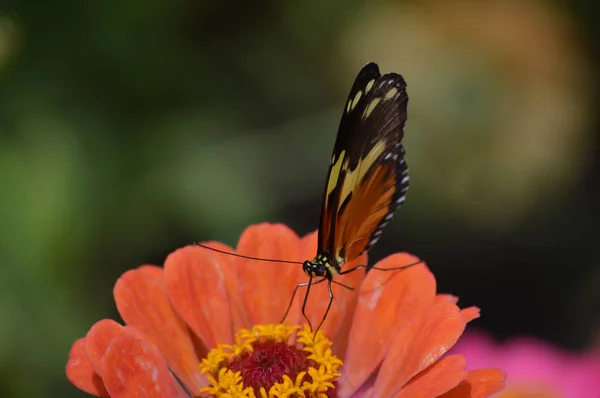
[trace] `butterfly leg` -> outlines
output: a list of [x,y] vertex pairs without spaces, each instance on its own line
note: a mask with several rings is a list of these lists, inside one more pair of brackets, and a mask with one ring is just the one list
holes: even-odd
[[316,330],[315,331],[315,336],[318,331],[319,331],[327,316],[331,306],[334,298],[331,285],[332,285],[331,281],[329,281],[328,286],[328,290],[330,299],[327,308],[323,317]]
[[302,309],[302,313],[304,317],[310,325],[310,322],[306,316],[304,311],[306,304],[309,290],[311,285],[317,284],[327,279],[323,278],[315,282],[313,282],[311,277],[308,282],[301,283],[296,286],[293,292],[291,299],[284,315],[280,323],[283,323],[289,313],[295,297],[299,288],[307,286],[307,292],[305,296]]
[[[304,318],[307,322],[308,324],[310,329],[312,330],[312,325],[308,317],[307,317],[305,309],[306,309],[307,301],[308,299],[311,286],[322,282],[329,279],[323,278],[315,282],[312,282],[312,275],[309,280],[309,281],[310,282],[303,284],[307,286],[307,290],[303,301],[302,310],[302,314]],[[331,287],[329,282],[329,288],[331,293]],[[330,300],[329,307],[331,305],[331,301]],[[328,306],[327,312],[329,310]]]
[[329,281],[332,283],[338,285],[344,288],[352,291],[356,289],[355,288],[351,286],[338,282],[332,279],[332,280]]

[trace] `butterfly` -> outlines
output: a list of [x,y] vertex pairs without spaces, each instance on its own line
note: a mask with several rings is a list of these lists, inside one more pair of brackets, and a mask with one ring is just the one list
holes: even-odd
[[[373,247],[380,237],[384,228],[392,218],[397,208],[404,203],[406,192],[409,186],[408,168],[405,159],[405,151],[402,142],[407,115],[408,98],[405,81],[401,75],[394,73],[381,74],[376,63],[371,62],[365,65],[357,75],[344,107],[331,159],[322,202],[322,210],[318,232],[318,249],[314,259],[301,262],[258,258],[229,253],[239,257],[257,260],[300,264],[310,280],[296,286],[282,321],[286,318],[299,288],[307,287],[302,306],[302,313],[312,330],[312,325],[306,314],[306,306],[311,286],[324,282],[328,284],[329,302],[324,315],[316,330],[320,329],[328,314],[334,298],[331,284],[337,284],[348,289],[354,289],[333,279],[368,266],[359,265],[349,269],[343,267]],[[387,271],[404,269],[419,263],[417,262],[399,267],[385,269],[373,267],[367,269]],[[219,250],[198,244],[212,250]]]
[[[402,142],[407,115],[408,98],[405,79],[397,73],[381,74],[376,63],[371,62],[365,65],[357,75],[345,105],[331,159],[322,204],[322,210],[318,232],[318,247],[315,259],[303,262],[303,270],[309,277],[309,281],[296,285],[288,311],[299,287],[307,287],[302,308],[303,317],[308,321],[305,311],[311,285],[327,281],[330,300],[318,330],[326,318],[333,301],[332,283],[337,283],[334,278],[368,266],[363,264],[343,271],[342,267],[373,247],[397,209],[404,201],[409,185],[408,169]],[[408,268],[402,267],[379,269],[387,271]]]

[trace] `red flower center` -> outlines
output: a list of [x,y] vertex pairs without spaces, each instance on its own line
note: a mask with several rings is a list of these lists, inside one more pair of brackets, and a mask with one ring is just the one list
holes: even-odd
[[267,392],[273,384],[279,382],[283,382],[283,375],[287,375],[294,381],[300,372],[307,370],[309,366],[314,366],[314,362],[308,359],[306,353],[294,347],[282,342],[269,341],[255,344],[252,352],[246,352],[239,357],[235,359],[229,364],[228,368],[235,372],[240,371],[244,386],[249,386],[258,392],[262,386]]

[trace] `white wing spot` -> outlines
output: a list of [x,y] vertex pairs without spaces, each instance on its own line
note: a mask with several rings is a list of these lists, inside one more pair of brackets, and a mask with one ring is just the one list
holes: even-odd
[[365,91],[367,94],[370,91],[373,86],[375,82],[374,78],[373,80],[369,81],[366,86]]
[[350,110],[352,110],[355,108],[359,101],[362,96],[363,92],[362,91],[358,91],[354,98],[350,107]]
[[404,202],[405,201],[405,197],[403,196],[401,197],[396,200],[396,204],[400,204]]
[[365,110],[362,116],[364,120],[365,119],[368,118],[372,112],[381,100],[381,98],[374,98],[368,105]]
[[406,176],[401,180],[401,184],[404,184],[409,181],[409,177],[407,176]]
[[390,221],[393,217],[393,213],[389,213],[389,214],[385,216],[384,220],[386,221]]
[[384,101],[390,100],[391,99],[398,93],[398,89],[394,87],[388,91],[385,95],[384,97]]

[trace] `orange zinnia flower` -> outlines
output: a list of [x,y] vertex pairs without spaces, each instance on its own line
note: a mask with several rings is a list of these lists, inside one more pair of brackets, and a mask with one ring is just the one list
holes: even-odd
[[[164,268],[146,265],[127,272],[117,281],[114,290],[115,301],[126,326],[104,319],[95,324],[85,336],[73,343],[66,369],[67,377],[77,387],[93,395],[104,397],[178,397],[202,396],[233,397],[440,397],[450,398],[485,397],[504,387],[504,373],[494,369],[465,371],[465,359],[459,355],[443,356],[462,334],[467,322],[479,316],[478,308],[458,309],[455,296],[436,295],[436,280],[423,263],[401,271],[360,273],[355,272],[341,278],[344,283],[358,288],[353,291],[334,285],[335,300],[321,331],[313,334],[308,327],[292,326],[302,322],[301,307],[304,294],[294,300],[285,325],[279,324],[295,285],[307,280],[299,265],[253,261],[217,253],[195,246],[188,246],[174,252],[167,258]],[[316,250],[316,232],[302,238],[283,225],[262,224],[248,228],[238,242],[237,252],[244,255],[298,261],[312,258]],[[319,322],[329,298],[326,286],[312,286],[306,313],[314,325]],[[415,257],[402,253],[389,256],[376,265],[382,269],[416,262]],[[234,252],[221,243],[210,242],[211,247]],[[354,262],[365,264],[366,255]]]

